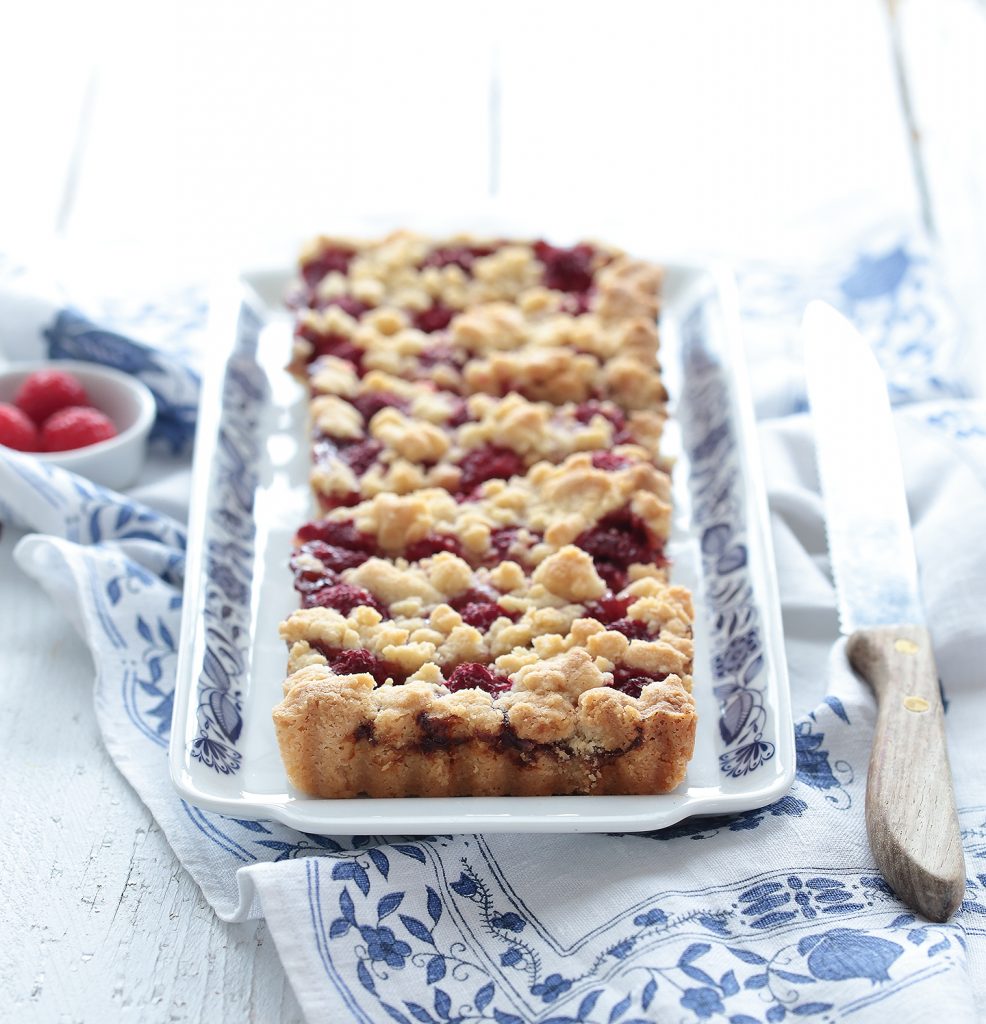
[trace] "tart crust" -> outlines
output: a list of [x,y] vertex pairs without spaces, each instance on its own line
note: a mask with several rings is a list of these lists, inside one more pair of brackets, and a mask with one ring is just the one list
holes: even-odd
[[[338,676],[323,666],[311,665],[294,672],[285,683],[285,698],[274,712],[274,722],[284,762],[293,785],[316,797],[479,796],[588,794],[650,794],[670,791],[682,781],[694,744],[696,717],[693,699],[681,678],[673,675],[647,685],[636,699],[605,685],[588,652],[576,649],[542,663],[542,685],[511,691],[497,698],[476,689],[450,693],[445,686],[421,682],[379,687],[369,675]],[[595,672],[600,679],[582,690],[580,679]],[[552,675],[563,679],[561,689],[551,688]]]

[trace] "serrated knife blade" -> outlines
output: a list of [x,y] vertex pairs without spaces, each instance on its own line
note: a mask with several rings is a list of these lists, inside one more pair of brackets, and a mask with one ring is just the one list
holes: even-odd
[[924,623],[917,568],[898,447],[885,381],[871,349],[851,323],[824,302],[810,302],[803,323],[805,365],[841,631],[848,635],[846,653],[854,669],[871,685],[877,698],[878,713],[867,780],[866,817],[870,846],[882,873],[900,899],[933,921],[945,921],[959,907],[964,891],[965,869],[945,741],[943,712],[930,635]]

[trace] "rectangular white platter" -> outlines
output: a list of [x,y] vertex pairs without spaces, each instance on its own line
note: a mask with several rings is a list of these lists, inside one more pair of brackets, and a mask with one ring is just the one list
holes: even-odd
[[666,828],[689,816],[740,812],[769,804],[784,795],[794,779],[795,753],[776,579],[753,415],[747,388],[734,284],[728,272],[667,263],[661,324],[661,360],[673,404],[667,449],[674,456],[675,521],[671,539],[672,578],[692,588],[696,605],[694,687],[699,719],[695,752],[682,786],[666,795],[324,800],[307,797],[290,787],[280,759],[270,712],[281,696],[287,656],[277,625],[298,604],[287,563],[295,530],[312,515],[305,394],[284,368],[290,351],[291,319],[281,302],[290,271],[250,275],[217,293],[211,316],[212,367],[204,385],[196,447],[183,620],[170,752],[171,777],[183,797],[199,807],[241,819],[275,820],[312,834],[411,835],[492,832],[637,832]]

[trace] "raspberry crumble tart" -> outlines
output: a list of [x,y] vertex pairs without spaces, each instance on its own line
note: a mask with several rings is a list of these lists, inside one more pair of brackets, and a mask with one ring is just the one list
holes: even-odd
[[667,792],[681,783],[694,746],[696,716],[691,691],[693,608],[687,589],[669,583],[664,549],[670,527],[670,466],[659,451],[667,397],[657,364],[660,269],[598,244],[571,246],[462,237],[437,241],[401,231],[375,243],[319,237],[301,255],[299,280],[291,295],[297,321],[291,369],[309,387],[313,490],[319,517],[299,528],[290,565],[301,607],[280,626],[289,654],[284,700],[274,709],[275,728],[289,779],[300,791],[318,797],[493,795],[648,794]]

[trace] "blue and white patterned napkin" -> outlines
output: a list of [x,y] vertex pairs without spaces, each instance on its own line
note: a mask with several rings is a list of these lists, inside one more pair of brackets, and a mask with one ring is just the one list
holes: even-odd
[[[108,749],[220,917],[266,916],[291,982],[310,1021],[530,1024],[631,1024],[642,1021],[922,1021],[932,1014],[970,1022],[986,1008],[986,785],[979,770],[977,729],[986,706],[976,667],[986,662],[986,553],[977,534],[986,514],[986,407],[959,399],[963,370],[947,305],[940,297],[926,253],[901,239],[810,276],[751,271],[740,280],[758,409],[779,416],[761,427],[796,714],[798,776],[792,791],[772,806],[733,817],[696,820],[649,835],[581,836],[505,835],[402,839],[310,836],[273,823],[241,821],[201,811],[179,799],[168,781],[166,758],[181,602],[185,531],[160,508],[180,513],[187,495],[182,447],[192,429],[201,303],[76,311],[32,299],[17,284],[0,291],[0,311],[12,311],[7,356],[71,355],[125,366],[152,383],[161,402],[161,449],[139,494],[158,510],[15,454],[0,454],[0,519],[35,531],[17,549],[18,564],[46,587],[84,635],[96,659],[96,710]],[[902,408],[898,419],[927,608],[948,703],[948,725],[969,879],[964,909],[949,925],[929,925],[902,908],[875,870],[864,835],[863,796],[873,713],[871,696],[847,669],[835,625],[810,435],[793,340],[805,298],[834,298],[871,333]]]

